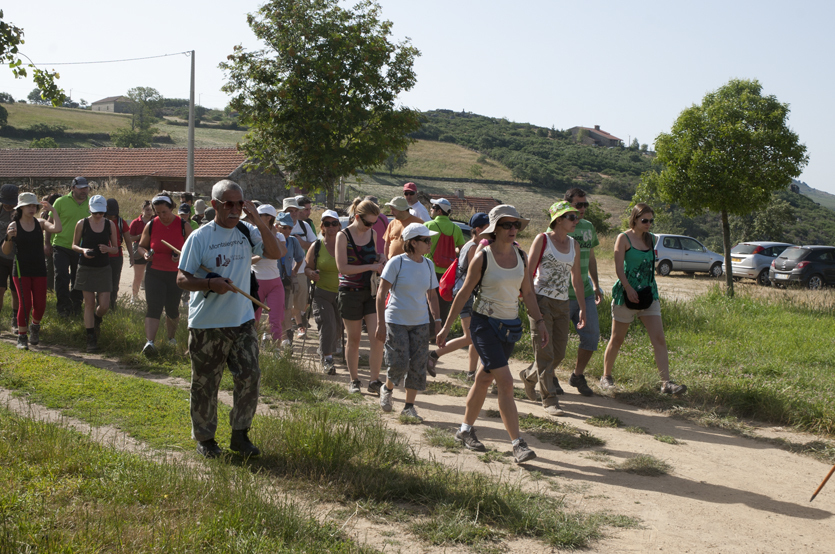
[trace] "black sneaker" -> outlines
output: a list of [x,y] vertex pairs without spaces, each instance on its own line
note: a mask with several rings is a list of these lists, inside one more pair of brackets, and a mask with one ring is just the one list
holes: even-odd
[[256,456],[260,456],[260,450],[249,440],[248,435],[249,428],[242,430],[233,430],[230,442],[230,449],[240,454],[245,457]]
[[520,464],[525,462],[536,458],[536,453],[529,448],[524,440],[525,439],[520,439],[518,443],[513,447],[513,453],[514,459],[516,463]]
[[214,439],[210,439],[203,441],[199,441],[197,445],[197,452],[206,458],[216,458],[222,455],[222,451]]
[[29,335],[29,343],[32,345],[39,345],[39,338],[40,324],[32,323],[29,327],[30,334]]
[[88,353],[93,353],[98,352],[99,348],[97,344],[97,340],[94,334],[87,336],[86,351]]
[[380,390],[384,384],[378,379],[374,381],[369,382],[367,389],[368,392],[372,394],[380,395]]
[[22,350],[28,350],[28,339],[27,335],[18,335],[18,338],[16,348]]
[[471,428],[470,431],[464,431],[458,430],[455,435],[455,440],[463,444],[467,449],[480,452],[484,452],[488,449],[476,438],[475,428]]
[[569,385],[575,387],[581,395],[589,397],[593,396],[593,392],[587,384],[586,379],[584,375],[579,375],[572,373],[569,380]]
[[361,381],[359,380],[353,380],[349,385],[349,386],[348,390],[349,394],[357,394],[361,393]]
[[678,384],[672,381],[668,381],[667,383],[663,385],[661,389],[661,393],[664,394],[678,395],[683,394],[687,391],[687,386]]

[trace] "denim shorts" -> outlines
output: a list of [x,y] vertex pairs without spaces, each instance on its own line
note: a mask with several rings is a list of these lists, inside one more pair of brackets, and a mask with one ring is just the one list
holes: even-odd
[[471,317],[470,326],[470,334],[473,340],[473,344],[483,363],[486,373],[494,369],[498,369],[509,365],[509,359],[513,351],[515,344],[514,342],[504,342],[500,340],[493,327],[490,323],[488,317],[478,313],[473,313]]
[[585,324],[583,328],[576,329],[576,326],[579,321],[579,303],[575,300],[569,300],[570,318],[574,325],[580,339],[579,348],[588,351],[597,351],[600,335],[600,329],[597,308],[595,302],[595,295],[593,294],[585,298],[586,311],[585,314]]

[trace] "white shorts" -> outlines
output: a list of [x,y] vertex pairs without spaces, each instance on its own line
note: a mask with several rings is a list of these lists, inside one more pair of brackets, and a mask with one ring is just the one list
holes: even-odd
[[658,300],[654,300],[652,304],[647,308],[642,310],[629,309],[626,305],[616,305],[613,300],[612,305],[612,316],[615,321],[623,323],[632,323],[635,319],[635,317],[650,316],[661,316],[660,302]]

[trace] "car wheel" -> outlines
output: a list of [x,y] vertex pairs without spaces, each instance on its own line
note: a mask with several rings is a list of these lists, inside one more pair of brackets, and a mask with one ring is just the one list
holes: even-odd
[[824,280],[822,276],[818,274],[815,274],[810,277],[807,282],[807,288],[811,290],[821,290],[824,286]]
[[770,286],[771,282],[769,278],[769,269],[765,269],[761,271],[756,280],[757,284],[761,286]]
[[722,264],[718,262],[716,263],[710,268],[709,273],[710,276],[716,278],[720,277],[723,273]]
[[672,269],[672,265],[669,261],[665,260],[658,264],[657,273],[662,276],[668,276]]

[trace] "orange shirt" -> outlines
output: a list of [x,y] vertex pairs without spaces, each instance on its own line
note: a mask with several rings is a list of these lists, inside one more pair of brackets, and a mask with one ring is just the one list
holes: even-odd
[[384,240],[390,243],[386,256],[388,260],[396,256],[405,253],[404,248],[404,244],[401,238],[402,233],[406,226],[412,223],[419,223],[423,225],[424,221],[418,217],[410,214],[403,222],[392,217],[384,235]]

